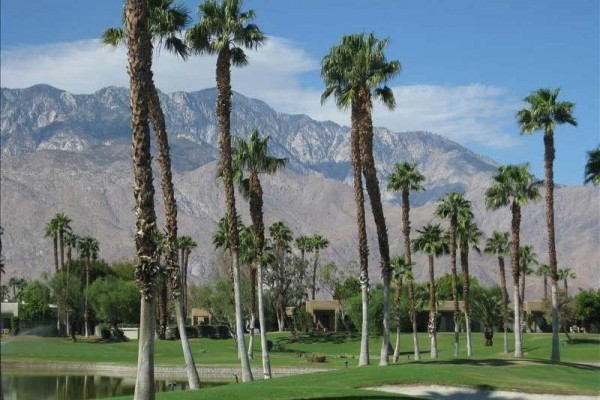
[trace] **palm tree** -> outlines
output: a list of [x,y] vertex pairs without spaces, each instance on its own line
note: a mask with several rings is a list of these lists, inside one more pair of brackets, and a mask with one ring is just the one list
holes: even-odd
[[[301,235],[295,239],[296,247],[300,250],[301,256],[301,264],[303,268],[302,285],[306,285],[306,268],[305,257],[307,252],[313,252],[311,237],[305,235]],[[307,294],[304,295],[308,298]]]
[[448,244],[444,237],[442,229],[439,224],[434,225],[429,224],[416,231],[421,235],[412,241],[413,250],[427,254],[429,265],[429,283],[430,305],[429,320],[428,329],[431,340],[431,351],[430,355],[432,359],[436,359],[438,355],[437,342],[436,321],[437,307],[435,281],[434,266],[434,257],[440,256],[448,251]]
[[[284,261],[285,255],[290,249],[290,244],[293,239],[291,230],[284,222],[279,221],[272,224],[269,228],[269,233],[274,245],[275,260],[274,264],[278,264],[281,271]],[[278,324],[278,328],[280,332],[284,330],[285,314],[285,309],[282,301],[277,302],[276,312]]]
[[[165,209],[167,250],[165,254],[166,267],[172,296],[176,302],[176,315],[186,366],[189,384],[191,389],[199,388],[200,382],[185,330],[185,300],[186,294],[181,289],[180,269],[177,258],[177,209],[172,178],[170,151],[164,115],[160,102],[159,96],[150,71],[149,82],[149,117],[154,129],[159,152],[159,162],[161,173],[161,184]],[[155,43],[186,60],[189,54],[189,48],[179,36],[191,20],[188,9],[183,5],[170,0],[148,0],[148,27],[151,36]],[[123,28],[112,28],[105,31],[102,37],[103,44],[114,46],[126,42],[127,38],[125,22]]]
[[504,353],[508,355],[508,337],[507,333],[508,327],[508,302],[509,298],[507,288],[505,272],[505,263],[504,256],[509,254],[510,249],[509,232],[504,232],[494,231],[491,237],[486,240],[486,244],[484,250],[486,254],[497,255],[499,268],[501,286],[502,290],[503,310],[504,346],[503,344]]
[[84,312],[85,337],[89,337],[89,325],[88,321],[89,317],[88,293],[89,281],[89,272],[91,265],[91,259],[96,260],[98,256],[99,249],[99,245],[98,241],[94,238],[90,236],[83,236],[79,242],[78,249],[79,254],[81,259],[85,259],[86,263],[85,267],[86,275],[85,297]]
[[17,298],[17,288],[19,285],[19,278],[13,277],[11,277],[8,282],[8,286],[12,288],[13,294],[12,300],[13,299],[15,302]]
[[154,238],[154,232],[156,228],[156,217],[154,209],[154,191],[152,172],[148,118],[149,110],[148,100],[150,91],[152,54],[151,36],[148,30],[148,8],[147,0],[128,0],[126,4],[125,19],[128,49],[128,70],[130,78],[130,101],[132,112],[132,134],[134,177],[134,196],[136,200],[135,214],[136,218],[136,234],[135,239],[137,258],[136,279],[141,292],[141,302],[137,376],[134,400],[154,400],[155,396],[153,354],[154,356],[154,286],[158,269],[155,261],[156,245]]
[[359,279],[361,286],[362,310],[361,337],[361,343],[359,359],[359,366],[370,365],[369,350],[368,315],[369,287],[368,257],[369,253],[367,241],[362,174],[362,168],[360,144],[360,116],[358,104],[350,86],[343,75],[346,66],[350,58],[349,54],[338,47],[334,47],[326,57],[322,60],[321,73],[326,85],[326,89],[321,98],[322,105],[333,93],[338,108],[343,109],[351,108],[351,162],[353,173],[353,185],[356,208],[357,234],[360,266]]
[[181,266],[181,288],[183,300],[183,307],[184,315],[187,315],[188,311],[187,306],[187,280],[188,274],[189,256],[194,249],[197,248],[197,243],[189,236],[183,235],[178,238],[178,248],[180,252]]
[[56,214],[54,218],[55,222],[56,229],[58,230],[58,236],[60,251],[60,268],[64,270],[64,254],[65,256],[64,249],[65,244],[64,241],[64,237],[66,232],[70,232],[71,230],[70,224],[72,221],[68,216],[61,212]]
[[568,279],[574,279],[576,278],[576,274],[569,268],[558,269],[559,279],[563,280],[564,284],[565,295],[567,299],[569,297],[568,292],[568,282],[567,284]]
[[58,247],[59,229],[55,219],[54,218],[46,223],[45,228],[45,237],[51,237],[53,241],[54,260],[55,268],[55,273],[59,272],[59,264]]
[[515,357],[523,357],[522,346],[521,323],[520,319],[521,311],[518,288],[519,287],[520,269],[518,249],[520,245],[521,207],[530,201],[535,201],[540,198],[539,187],[541,183],[530,173],[528,164],[500,166],[493,178],[493,184],[485,191],[487,209],[497,209],[509,206],[512,214],[511,223],[511,262],[513,281],[514,322],[515,340]]
[[311,239],[312,248],[315,254],[314,256],[313,263],[312,285],[311,286],[312,290],[312,294],[311,299],[315,301],[316,289],[316,281],[317,269],[320,252],[322,250],[329,246],[329,241],[325,238],[319,234],[315,234]]
[[[266,322],[264,318],[263,283],[263,252],[265,239],[264,234],[263,201],[263,193],[259,174],[272,174],[285,166],[286,159],[273,157],[268,154],[268,146],[269,136],[261,138],[258,131],[254,129],[247,142],[240,138],[236,138],[233,153],[234,169],[243,173],[244,171],[249,175],[244,180],[240,174],[239,180],[242,193],[249,201],[250,211],[255,239],[256,253],[255,258],[256,268],[252,268],[252,293],[256,292],[256,281],[258,281],[258,293],[259,321],[261,328],[261,343],[264,379],[271,379],[271,371],[267,345]],[[254,321],[254,309],[251,320]],[[253,309],[255,303],[253,299]],[[252,323],[252,332],[254,327]]]
[[4,257],[2,251],[2,236],[4,232],[4,230],[0,225],[0,274],[5,274],[4,263]]
[[372,34],[357,34],[344,36],[338,46],[334,46],[322,61],[321,75],[325,78],[326,88],[321,98],[322,102],[334,93],[340,108],[352,107],[352,125],[357,124],[358,144],[360,151],[360,162],[365,180],[377,231],[384,290],[383,341],[381,350],[380,365],[388,365],[390,341],[390,285],[391,275],[389,249],[386,224],[381,199],[379,184],[373,154],[373,146],[372,101],[373,97],[382,101],[384,105],[390,109],[396,107],[393,91],[385,84],[401,71],[400,61],[387,61],[384,51],[389,39],[379,40]]
[[536,271],[536,275],[539,276],[543,277],[544,297],[544,299],[547,299],[548,295],[547,294],[547,278],[550,273],[550,268],[548,264],[541,264]]
[[452,281],[452,293],[454,308],[454,355],[456,358],[459,354],[459,309],[457,285],[456,253],[457,245],[457,238],[456,232],[459,219],[468,217],[472,215],[470,208],[470,201],[464,198],[464,193],[450,192],[438,200],[438,205],[435,212],[437,216],[449,220],[449,233],[450,261]]
[[77,248],[78,246],[78,242],[81,238],[76,234],[71,231],[67,231],[64,235],[64,244],[66,247],[66,259],[67,271],[69,268],[69,264],[71,263],[72,259],[72,250]]
[[548,249],[552,283],[552,318],[553,334],[551,359],[554,363],[560,361],[559,345],[558,284],[557,260],[555,244],[554,205],[554,187],[553,164],[555,158],[554,131],[557,124],[569,124],[577,127],[577,121],[573,115],[574,103],[556,101],[561,89],[540,89],[533,92],[524,99],[529,108],[523,109],[518,112],[516,117],[521,130],[521,134],[531,134],[537,131],[543,131],[544,151],[544,160],[545,178],[544,183],[546,203],[546,220],[548,239]]
[[472,214],[468,213],[459,218],[456,233],[457,239],[459,243],[461,269],[463,280],[463,307],[465,319],[467,350],[467,356],[472,357],[471,323],[470,300],[469,253],[469,249],[472,248],[480,254],[480,250],[478,246],[482,233],[473,219]]
[[403,280],[411,269],[412,267],[407,261],[405,255],[401,255],[394,257],[390,260],[393,275],[392,275],[395,288],[394,302],[396,314],[396,342],[394,350],[393,360],[394,364],[398,362],[400,354],[399,347],[400,349],[401,321],[400,315],[401,309],[401,297],[403,282]]
[[587,152],[587,160],[585,168],[585,177],[584,184],[590,183],[590,182],[597,186],[600,185],[600,145],[595,149]]
[[9,289],[7,285],[1,285],[0,288],[0,301],[8,300],[9,298]]
[[519,246],[519,260],[521,265],[520,288],[520,293],[519,300],[521,304],[522,309],[525,299],[526,276],[532,273],[531,265],[537,265],[538,263],[536,259],[537,255],[533,249],[534,248],[530,245]]
[[220,130],[219,146],[224,185],[233,260],[237,342],[241,356],[243,382],[252,380],[252,374],[245,347],[243,328],[238,247],[238,236],[234,216],[236,215],[233,179],[230,127],[231,99],[231,65],[242,67],[248,65],[248,59],[242,48],[253,49],[260,47],[267,40],[256,24],[248,23],[256,17],[253,10],[241,12],[242,0],[206,0],[199,6],[200,22],[187,31],[186,39],[190,47],[197,53],[202,54],[217,55],[217,67],[216,71],[217,91],[216,112]]
[[414,264],[407,266],[405,270],[404,279],[408,284],[409,306],[409,317],[410,317],[413,330],[413,337],[414,359],[415,361],[419,361],[421,359],[418,339],[418,335],[416,315],[416,293],[414,283],[414,277],[412,267]]

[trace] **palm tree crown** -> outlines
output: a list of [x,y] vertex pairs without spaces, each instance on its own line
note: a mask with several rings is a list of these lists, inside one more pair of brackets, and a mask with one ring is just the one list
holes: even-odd
[[486,240],[484,251],[486,254],[495,255],[506,255],[510,252],[510,247],[509,232],[494,231],[491,237]]
[[[175,54],[185,60],[189,55],[189,48],[180,37],[181,34],[189,24],[191,20],[189,9],[183,4],[174,2],[174,0],[148,0],[148,28],[151,36],[155,43],[159,48],[163,46],[168,51]],[[108,28],[102,35],[101,40],[103,44],[114,47],[126,43],[127,38],[127,34],[125,26],[125,12],[123,12],[123,26],[118,28]]]
[[585,168],[585,178],[584,183],[592,183],[597,186],[600,185],[600,145],[595,149],[587,152],[587,160]]
[[572,113],[575,105],[570,102],[556,102],[561,89],[540,89],[527,96],[524,100],[530,108],[521,110],[517,114],[517,118],[522,134],[530,134],[539,130],[543,131],[545,135],[553,135],[556,124],[562,124],[567,123],[577,127],[577,123]]
[[456,221],[460,219],[467,219],[472,217],[471,202],[464,197],[464,193],[454,192],[449,192],[440,199],[435,213],[439,217]]
[[315,234],[311,239],[311,248],[312,250],[317,251],[327,248],[329,245],[329,241],[321,235],[317,234]]
[[529,171],[529,164],[524,164],[520,165],[514,165],[500,166],[497,173],[493,177],[493,184],[485,191],[486,199],[486,204],[489,209],[496,209],[510,205],[511,200],[521,206],[532,200],[537,200],[540,198],[539,187],[542,182],[536,179]]
[[425,176],[421,174],[416,163],[403,162],[394,164],[394,171],[388,177],[388,182],[387,189],[390,191],[423,191],[424,189],[422,184],[425,180]]
[[413,240],[413,250],[422,252],[434,256],[438,256],[448,252],[448,243],[444,236],[444,232],[440,225],[441,224],[429,224],[416,231],[420,235]]
[[269,228],[269,232],[272,239],[273,239],[274,245],[278,252],[291,250],[289,243],[293,240],[292,231],[283,221],[279,221],[272,224]]
[[199,5],[200,22],[186,32],[186,40],[188,44],[196,53],[213,55],[223,51],[230,51],[230,58],[233,65],[242,67],[248,64],[248,59],[242,48],[255,49],[264,44],[268,38],[261,32],[257,25],[250,23],[255,17],[255,10],[241,11],[242,0],[227,0],[221,1],[207,0]]
[[99,251],[99,243],[94,237],[90,236],[84,236],[79,240],[78,247],[78,251],[81,258],[86,259],[93,259],[93,260],[97,259]]

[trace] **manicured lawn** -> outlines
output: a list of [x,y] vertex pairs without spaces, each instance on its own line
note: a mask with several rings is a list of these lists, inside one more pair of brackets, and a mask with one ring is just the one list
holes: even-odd
[[465,360],[457,360],[425,361],[420,363],[413,362],[383,367],[374,366],[344,369],[322,373],[273,379],[269,381],[257,381],[245,384],[235,384],[205,389],[195,392],[189,391],[158,394],[157,398],[161,400],[178,400],[199,399],[205,400],[242,399],[247,400],[272,399],[374,399],[403,398],[395,395],[361,389],[365,387],[399,383],[412,384],[440,384],[475,387],[489,389],[510,389],[518,391],[544,393],[597,395],[600,391],[599,369],[595,367],[572,365],[553,365],[547,362],[500,360],[495,359]]
[[[121,343],[87,343],[82,341],[74,343],[64,338],[12,337],[5,337],[2,341],[2,360],[72,361],[127,364],[135,364],[137,360],[137,341]],[[331,368],[336,369],[344,367],[345,360],[351,366],[356,365],[359,346],[359,337],[350,338],[343,334],[325,334],[301,335],[299,342],[293,342],[288,333],[273,333],[268,336],[278,345],[279,351],[272,351],[271,356],[273,366],[290,366]],[[208,365],[238,365],[233,340],[192,339],[191,344],[197,364]],[[572,335],[577,343],[561,346],[561,356],[563,361],[575,361],[600,362],[600,335],[578,334]],[[551,334],[525,334],[525,357],[545,360],[550,358]],[[157,341],[155,348],[155,361],[157,365],[183,365],[183,360],[180,343],[176,341]],[[474,358],[507,358],[502,353],[502,336],[496,336],[492,347],[483,346],[483,336],[479,333],[474,333]],[[452,355],[452,333],[441,333],[439,337],[439,355],[441,359],[450,359]],[[401,362],[405,363],[412,354],[412,337],[405,335],[402,339],[401,347],[402,353]],[[328,362],[316,364],[308,363],[302,355],[303,352],[324,354]],[[375,337],[370,340],[370,354],[377,363],[381,342],[380,338]],[[420,341],[423,358],[427,360],[429,348],[429,340],[426,334],[420,334]],[[258,336],[255,341],[255,356],[253,362],[256,367],[260,365],[260,346]],[[461,337],[461,356],[464,356],[465,337]],[[513,340],[511,334],[509,341],[511,349]]]

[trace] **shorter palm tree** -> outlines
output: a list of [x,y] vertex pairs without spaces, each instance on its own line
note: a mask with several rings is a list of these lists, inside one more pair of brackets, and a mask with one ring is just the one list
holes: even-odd
[[320,251],[328,247],[330,242],[325,238],[319,234],[315,234],[311,239],[311,248],[314,252],[313,266],[312,277],[312,286],[311,284],[312,292],[312,300],[315,300],[316,292],[316,280],[318,263],[319,259]]
[[85,337],[89,337],[89,312],[88,289],[90,276],[89,276],[91,265],[91,261],[97,259],[99,251],[99,244],[97,240],[91,236],[83,236],[79,242],[78,247],[79,256],[86,261],[85,267],[86,273],[85,299],[84,308]]
[[584,183],[592,183],[597,186],[600,185],[600,145],[595,149],[587,152],[587,160],[585,168],[585,178]]
[[544,299],[547,299],[548,295],[548,285],[547,278],[550,274],[550,266],[547,264],[541,264],[536,271],[536,276],[543,277]]
[[[306,254],[313,251],[312,245],[312,241],[310,236],[302,235],[297,237],[295,241],[297,247],[301,254],[301,264],[303,268],[302,281],[302,286],[308,287],[306,279],[306,262],[305,260]],[[308,298],[308,294],[306,294],[306,299]]]
[[563,281],[564,285],[565,295],[567,298],[569,297],[568,292],[568,279],[576,279],[576,274],[569,268],[563,268],[558,270],[559,279]]
[[486,244],[484,250],[485,254],[497,255],[498,261],[503,303],[503,323],[504,337],[503,345],[504,353],[508,354],[508,303],[509,299],[505,273],[505,263],[504,256],[509,254],[510,248],[509,232],[504,232],[494,231],[491,237],[486,240]]
[[436,324],[437,308],[434,267],[434,258],[448,252],[448,244],[442,229],[439,224],[434,225],[429,224],[418,230],[419,236],[413,240],[413,250],[427,254],[429,265],[429,279],[430,305],[428,331],[431,338],[431,351],[430,355],[433,360],[438,357]]
[[55,219],[52,219],[46,223],[44,233],[45,237],[52,238],[53,242],[53,250],[54,258],[55,272],[56,274],[59,270],[58,244],[59,232],[59,228],[57,224]]
[[400,255],[395,257],[390,260],[390,264],[392,269],[392,280],[395,285],[395,291],[394,302],[396,314],[396,341],[393,358],[393,362],[397,364],[400,354],[400,346],[401,324],[401,296],[404,279],[413,266],[408,264],[405,255]]
[[531,245],[519,246],[519,262],[521,263],[520,284],[520,294],[519,298],[522,309],[525,300],[526,280],[526,276],[531,275],[533,272],[532,265],[538,265],[537,256]]
[[183,235],[178,238],[178,247],[181,254],[180,258],[181,278],[181,286],[183,301],[183,305],[184,315],[187,315],[188,310],[187,307],[188,301],[187,297],[188,295],[187,286],[188,270],[189,260],[189,256],[194,249],[197,248],[197,243],[189,236]]

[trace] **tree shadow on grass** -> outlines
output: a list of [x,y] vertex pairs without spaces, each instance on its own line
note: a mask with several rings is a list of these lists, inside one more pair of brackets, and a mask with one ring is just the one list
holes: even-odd
[[566,362],[554,363],[548,360],[534,359],[460,359],[438,360],[430,360],[420,361],[423,363],[430,363],[452,365],[492,366],[494,367],[511,366],[527,364],[558,365],[565,366],[577,369],[592,371],[600,371],[600,367],[590,365]]
[[367,393],[359,395],[346,395],[334,396],[302,398],[295,398],[291,400],[305,400],[309,399],[314,400],[361,400],[365,399],[372,400],[384,400],[395,399],[414,400],[415,398],[410,396],[395,394],[389,393],[391,394],[372,393],[374,394]]

